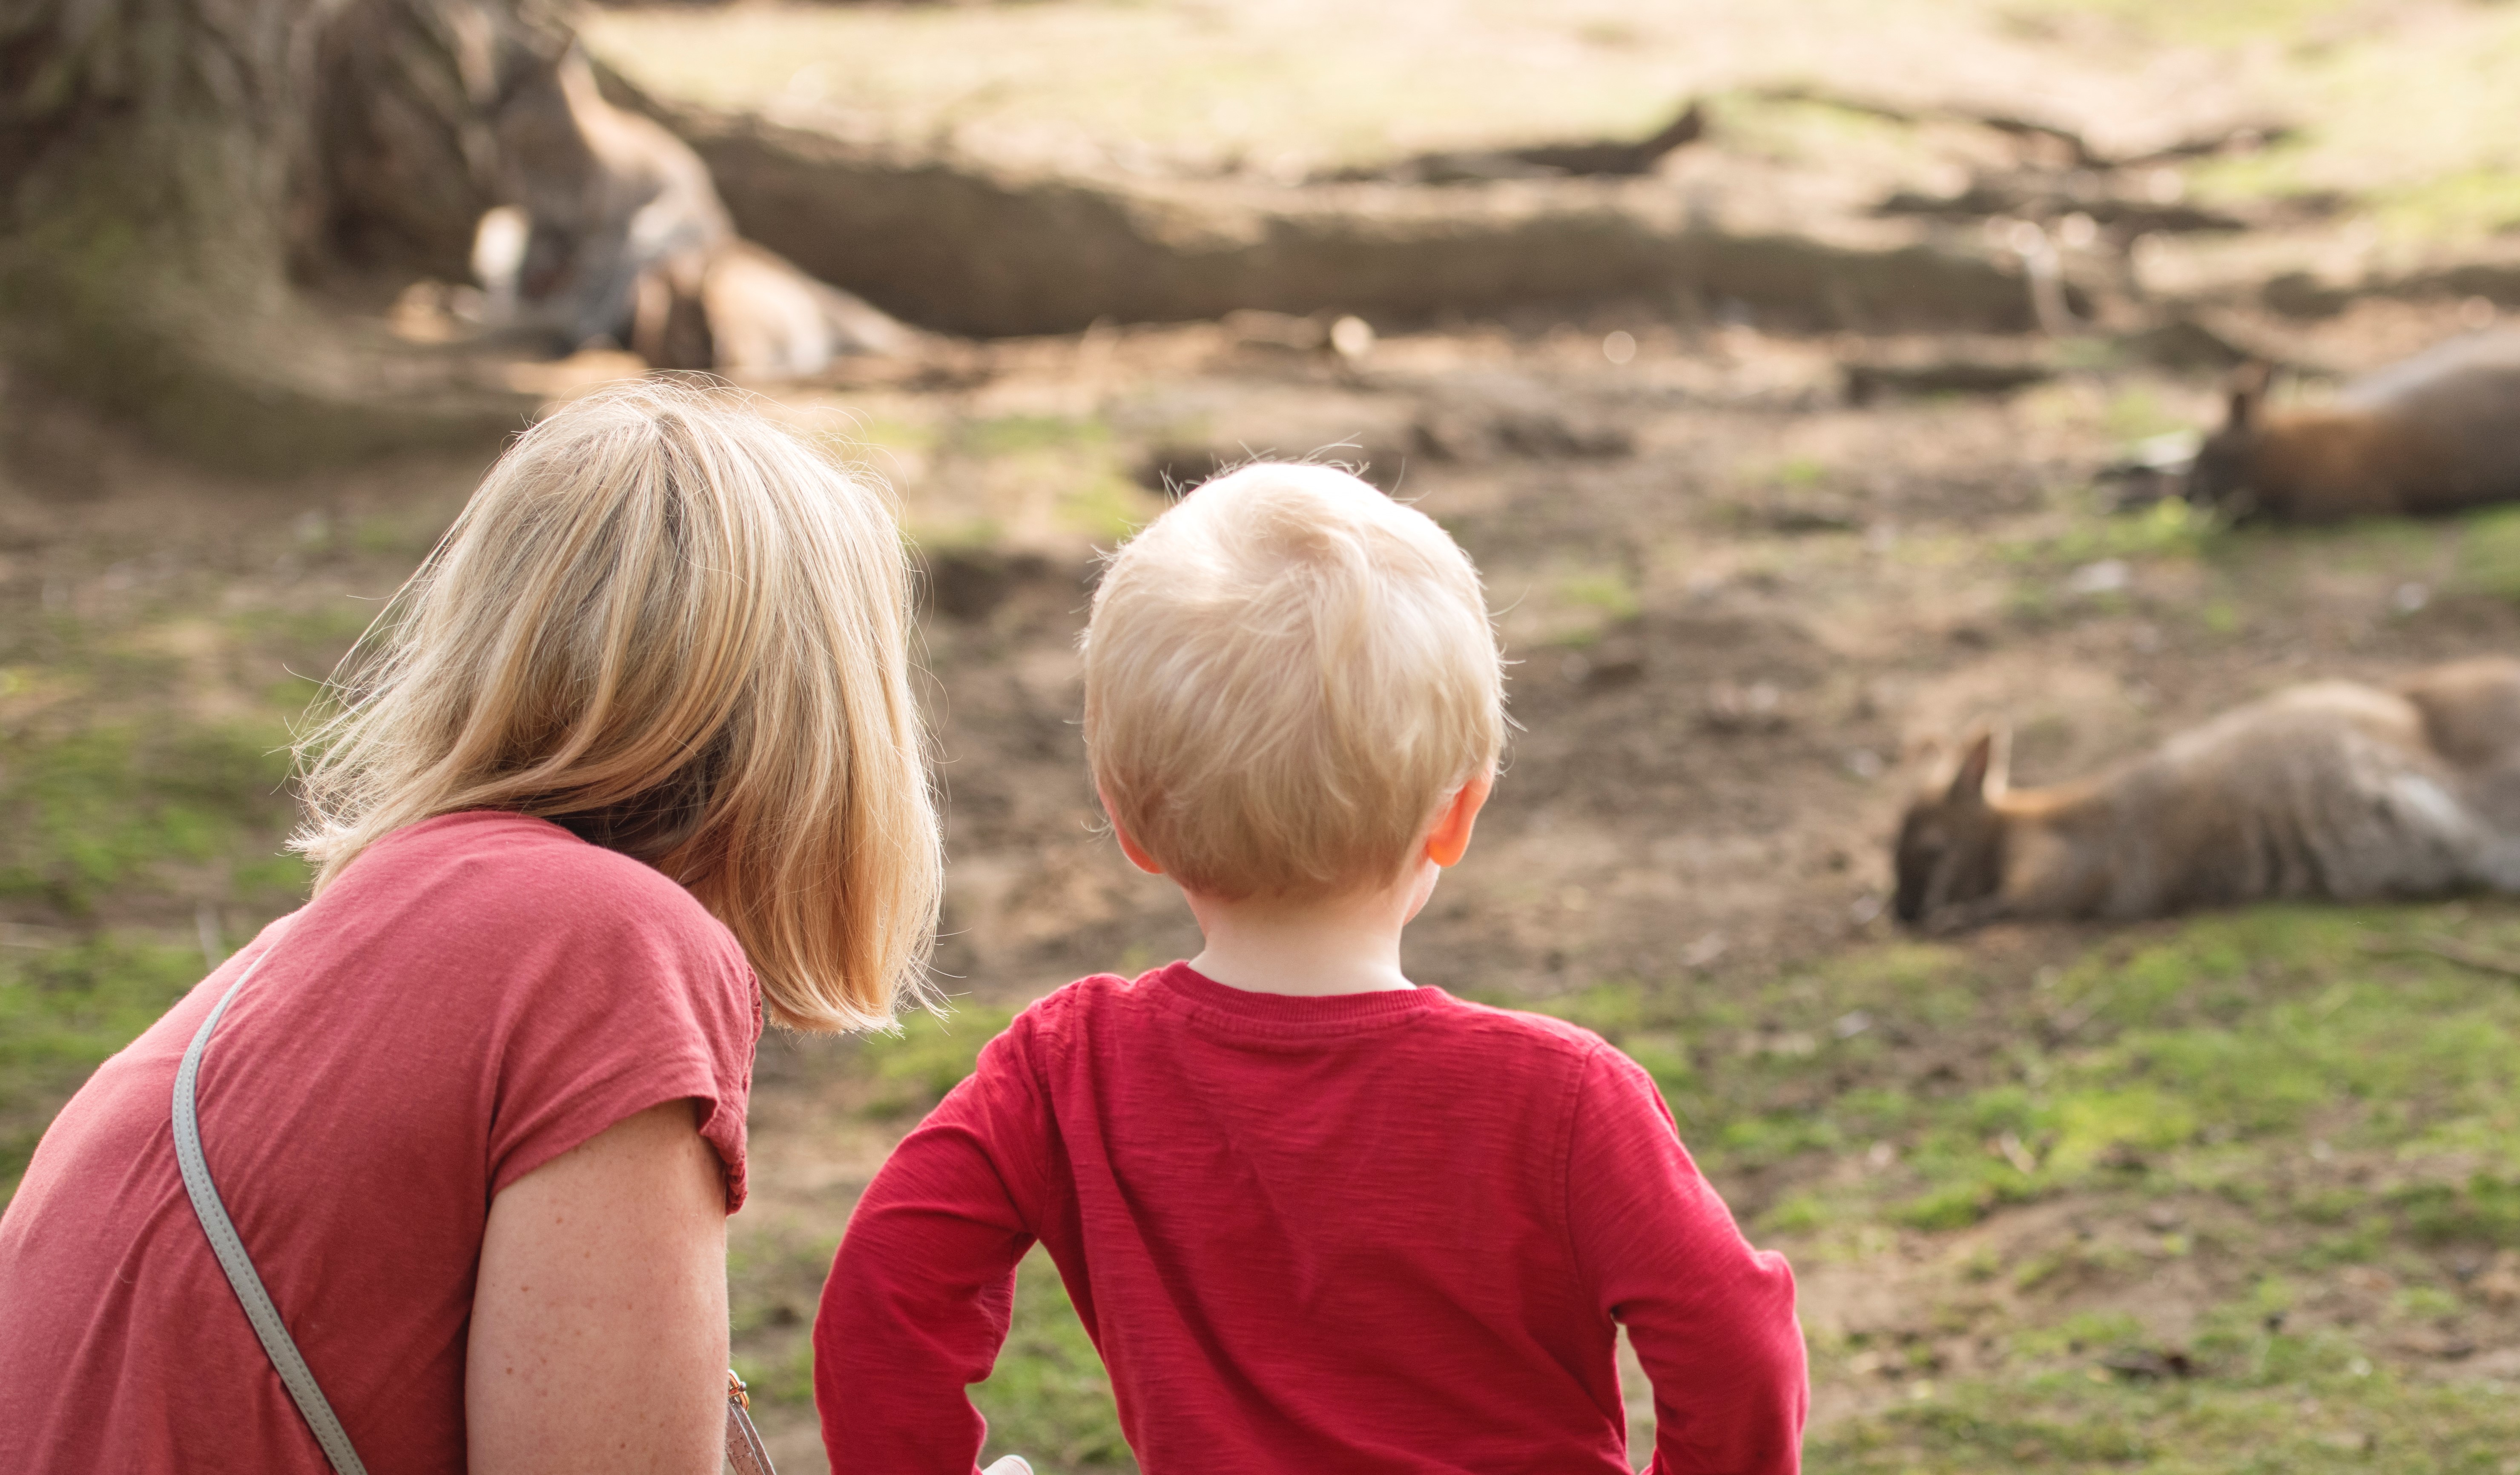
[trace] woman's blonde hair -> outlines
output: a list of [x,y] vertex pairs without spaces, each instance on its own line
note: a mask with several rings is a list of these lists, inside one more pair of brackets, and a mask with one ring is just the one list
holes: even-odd
[[297,745],[310,818],[293,844],[318,864],[319,892],[382,834],[432,816],[484,808],[546,817],[678,879],[736,934],[761,980],[770,1018],[800,1030],[845,1029],[887,1021],[904,991],[921,994],[941,883],[940,843],[909,676],[910,575],[896,523],[882,498],[788,432],[719,393],[642,382],[565,406],[515,443],[334,678],[330,715]]
[[1183,887],[1218,896],[1313,896],[1388,883],[1403,872],[1441,803],[1463,782],[1494,771],[1505,733],[1500,656],[1472,562],[1433,520],[1335,468],[1259,463],[1204,483],[1119,551],[1100,581],[1086,638],[1084,734],[1095,780],[1116,823]]

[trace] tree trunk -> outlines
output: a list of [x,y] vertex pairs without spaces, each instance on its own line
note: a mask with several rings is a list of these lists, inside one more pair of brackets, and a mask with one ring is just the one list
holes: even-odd
[[[291,466],[516,425],[523,401],[483,382],[457,355],[419,353],[339,308],[344,245],[373,260],[460,266],[463,241],[490,184],[470,126],[473,89],[493,85],[499,45],[531,30],[495,0],[0,0],[0,352],[39,382],[129,416],[169,444],[213,461],[251,467]],[[318,152],[318,125],[343,147]]]

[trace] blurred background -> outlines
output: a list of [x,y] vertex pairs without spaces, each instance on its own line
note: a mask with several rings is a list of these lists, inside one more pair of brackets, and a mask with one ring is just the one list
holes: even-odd
[[[2086,775],[2251,696],[2314,676],[2375,679],[2512,646],[2520,621],[2520,512],[2300,523],[2179,494],[2241,365],[2272,365],[2276,406],[2325,404],[2344,383],[2520,309],[2520,7],[2481,0],[1108,0],[552,7],[539,0],[241,0],[223,8],[36,0],[0,23],[0,1191],[85,1073],[303,891],[283,748],[307,700],[515,431],[545,406],[630,373],[720,373],[893,488],[923,570],[923,686],[950,811],[944,981],[959,1006],[893,1039],[765,1041],[754,1106],[754,1199],[733,1228],[737,1351],[783,1470],[817,1471],[808,1326],[849,1206],[887,1150],[1024,1002],[1086,971],[1132,971],[1196,951],[1187,912],[1099,836],[1079,740],[1076,647],[1095,556],[1214,469],[1261,454],[1339,459],[1437,517],[1479,560],[1509,650],[1516,741],[1476,848],[1410,936],[1415,978],[1600,1029],[1655,1073],[1701,1163],[1754,1236],[1795,1260],[1815,1362],[1814,1470],[2520,1471],[2520,908],[2488,897],[2382,908],[2274,906],[2127,925],[2018,923],[1926,937],[1893,917],[1890,841],[1931,743],[1985,716],[2010,721],[2016,784]],[[1037,1255],[999,1373],[975,1392],[1002,1452],[1064,1472],[1130,1468],[1094,1353]]]

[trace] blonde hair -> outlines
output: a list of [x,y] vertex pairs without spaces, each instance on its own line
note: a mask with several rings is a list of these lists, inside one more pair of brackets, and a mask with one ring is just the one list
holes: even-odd
[[328,718],[297,744],[309,819],[292,843],[318,864],[318,892],[386,832],[437,815],[485,808],[547,817],[678,879],[735,933],[761,980],[770,1018],[796,1029],[832,1030],[887,1022],[902,993],[921,994],[941,883],[940,843],[908,672],[909,573],[899,532],[881,494],[724,394],[642,382],[585,398],[554,414],[512,446],[334,678]]
[[1214,895],[1314,897],[1395,880],[1446,796],[1466,781],[1493,772],[1504,738],[1501,661],[1473,564],[1433,520],[1332,467],[1259,463],[1202,484],[1115,554],[1099,585],[1085,641],[1085,735],[1094,778],[1117,824],[1182,886]]

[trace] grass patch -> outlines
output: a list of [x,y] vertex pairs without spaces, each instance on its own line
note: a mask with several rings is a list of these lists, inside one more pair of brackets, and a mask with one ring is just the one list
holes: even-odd
[[1100,420],[1031,415],[1015,415],[964,421],[953,425],[946,441],[958,453],[983,459],[991,459],[1043,451],[1058,451],[1108,444],[1110,428]]
[[1009,1453],[1021,1453],[1039,1467],[1074,1470],[1133,1470],[1137,1468],[1121,1433],[1107,1376],[1046,1252],[1036,1248],[1019,1267],[1012,1324],[1006,1346],[989,1379],[972,1390],[972,1399],[990,1424],[983,1463]]
[[2000,553],[2012,561],[2048,569],[2077,566],[2106,559],[2191,559],[2206,556],[2226,530],[2216,515],[2177,499],[2166,499],[2141,510],[2079,516],[2065,529],[2046,537],[2002,545]]
[[1618,570],[1602,569],[1571,574],[1559,580],[1557,593],[1568,603],[1598,612],[1612,622],[1636,617],[1642,607],[1641,599],[1631,580]]
[[203,960],[198,947],[165,945],[99,936],[65,948],[0,951],[0,1205],[12,1194],[52,1113],[102,1062],[155,1021],[203,974]]
[[[1763,1174],[1804,1156],[1885,1142],[1899,1165],[1852,1194],[1894,1222],[1928,1229],[1961,1228],[1995,1207],[2083,1186],[2180,1175],[2188,1156],[2281,1149],[2316,1123],[2338,1149],[2477,1154],[2495,1165],[2520,1164],[2520,990],[2425,958],[2378,960],[2362,946],[2428,925],[2420,913],[2271,907],[2193,920],[2144,940],[2106,945],[2062,971],[2044,1000],[1981,974],[1958,952],[1909,945],[1854,956],[1781,984],[1746,1031],[1738,1004],[1688,1007],[1682,996],[1608,985],[1548,1006],[1617,1041],[1642,1036],[1666,1066],[1658,1075],[1713,1173]],[[1944,1062],[1911,1085],[1915,1044],[1939,1036],[1979,1050],[1976,1058]],[[2476,1233],[2504,1221],[2498,1188],[2469,1188]]]
[[2520,508],[2505,507],[2473,514],[2462,519],[2456,558],[2456,587],[2463,592],[2520,603]]
[[40,898],[72,915],[85,916],[103,894],[135,884],[168,864],[207,862],[238,848],[249,834],[269,832],[276,814],[285,817],[288,762],[276,734],[237,728],[94,727],[48,740],[25,737],[0,740],[0,897]]
[[2520,1446],[2520,1405],[2478,1384],[2438,1386],[2405,1382],[2370,1365],[2334,1338],[2277,1337],[2260,1363],[2240,1363],[2236,1375],[2129,1382],[2091,1362],[2022,1377],[1939,1384],[1912,1405],[1845,1426],[1806,1449],[1807,1467],[1823,1472],[2012,1472],[2027,1468],[2138,1468],[2159,1475],[2390,1470],[2414,1475],[2502,1475],[2509,1451]]
[[[1954,1285],[2002,1287],[2017,1300],[2005,1311],[1945,1308],[1985,1352],[1968,1377],[1944,1377],[1937,1326],[1816,1347],[1821,1363],[1895,1380],[1905,1399],[1885,1412],[1839,1422],[1807,1452],[1809,1468],[1832,1471],[2075,1469],[2500,1471],[2520,1440],[2520,1408],[2486,1383],[2402,1379],[2382,1335],[2389,1327],[2463,1325],[2477,1293],[2442,1266],[2477,1266],[2520,1238],[2520,988],[2392,946],[2420,934],[2460,936],[2498,951],[2520,949],[2520,908],[2475,902],[2402,909],[2271,907],[2131,929],[2031,976],[1964,946],[1896,943],[1858,951],[1794,974],[1714,990],[1612,981],[1546,1003],[1545,1010],[1687,1064],[1656,1071],[1700,1163],[1761,1235],[1800,1243],[1804,1256],[1885,1253],[1884,1228],[1936,1237],[1965,1232],[2004,1207],[2067,1199],[2084,1227],[2003,1254],[1989,1240],[1954,1259]],[[2190,1260],[2228,1288],[2182,1347],[2156,1347],[2106,1288],[2140,1286],[2162,1264]],[[2300,1320],[2297,1303],[2327,1293],[2341,1274],[2381,1277],[2376,1320]],[[2159,1196],[2208,1191],[2249,1225],[2129,1229]],[[2374,1191],[2351,1163],[2385,1163],[2408,1180]]]
[[894,1118],[926,1110],[974,1069],[978,1051],[1012,1021],[1012,1009],[964,1002],[947,1014],[914,1013],[904,1018],[895,1032],[863,1036],[858,1045],[874,1088],[863,1109],[872,1117]]
[[281,847],[297,815],[288,788],[287,726],[313,689],[288,672],[327,669],[365,622],[368,606],[333,600],[298,610],[249,603],[212,618],[199,613],[218,603],[186,574],[91,617],[56,611],[39,621],[0,624],[0,698],[19,698],[0,733],[0,1199],[11,1193],[45,1124],[96,1066],[145,1029],[205,973],[207,956],[223,956],[303,896],[308,870]]

